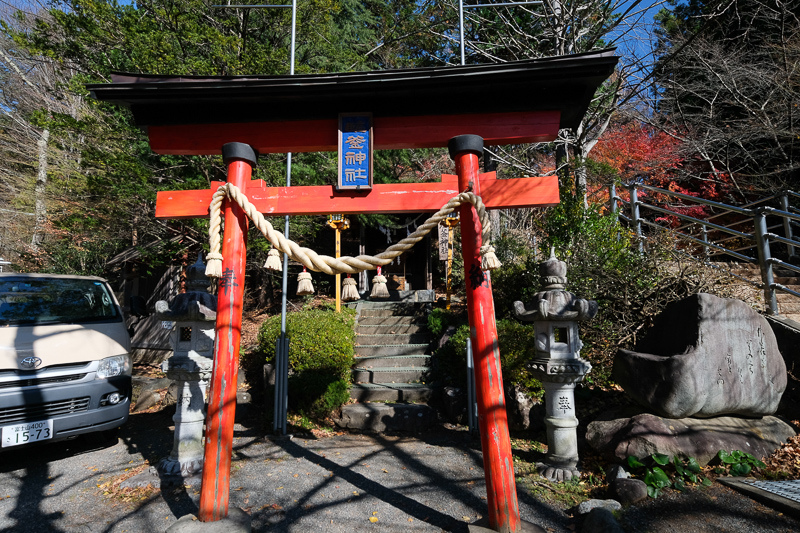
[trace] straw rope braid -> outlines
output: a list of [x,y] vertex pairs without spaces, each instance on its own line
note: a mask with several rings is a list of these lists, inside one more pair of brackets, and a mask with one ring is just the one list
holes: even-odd
[[210,213],[209,241],[210,251],[206,257],[207,263],[206,276],[218,278],[222,276],[222,263],[220,231],[222,223],[221,211],[223,201],[227,198],[237,203],[274,247],[310,270],[332,274],[347,273],[352,274],[389,264],[395,258],[412,247],[460,205],[468,203],[475,207],[482,227],[482,246],[480,250],[483,270],[493,270],[501,266],[494,253],[494,248],[489,244],[490,222],[484,205],[480,197],[471,192],[463,192],[453,197],[436,213],[429,218],[409,236],[394,244],[376,256],[360,255],[356,257],[346,256],[338,258],[319,254],[288,239],[274,228],[235,185],[225,184],[214,193],[209,209]]

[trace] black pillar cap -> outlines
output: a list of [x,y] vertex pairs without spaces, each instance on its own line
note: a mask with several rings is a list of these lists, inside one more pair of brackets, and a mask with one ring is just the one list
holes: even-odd
[[253,166],[256,165],[258,154],[250,145],[238,142],[231,142],[223,145],[222,150],[223,160],[225,164],[237,159],[246,161]]
[[477,153],[479,157],[483,155],[484,145],[483,138],[477,135],[467,134],[469,135],[461,135],[451,138],[448,143],[449,152],[451,159],[454,159],[456,155],[462,152],[472,152]]

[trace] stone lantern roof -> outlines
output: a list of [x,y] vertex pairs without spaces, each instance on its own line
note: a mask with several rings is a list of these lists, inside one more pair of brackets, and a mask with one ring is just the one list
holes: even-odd
[[572,320],[581,321],[593,318],[598,310],[597,302],[578,298],[572,293],[564,289],[567,281],[567,270],[566,263],[557,259],[553,250],[550,258],[539,265],[539,273],[544,290],[536,294],[529,306],[520,301],[514,302],[514,312],[516,317],[523,322],[532,322],[538,320]]
[[216,298],[207,291],[210,283],[205,274],[205,265],[200,254],[197,261],[186,269],[186,285],[187,291],[176,296],[171,303],[161,300],[155,304],[156,317],[163,320],[178,321],[216,321]]

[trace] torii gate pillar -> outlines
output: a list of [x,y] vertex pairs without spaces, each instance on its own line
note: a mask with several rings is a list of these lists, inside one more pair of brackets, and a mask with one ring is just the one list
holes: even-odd
[[[475,207],[463,204],[460,209],[462,248],[470,333],[473,349],[479,425],[487,493],[489,526],[502,533],[519,531],[520,522],[511,447],[504,396],[501,366],[490,277],[481,267],[481,226]],[[480,197],[479,158],[483,153],[483,139],[475,135],[461,135],[450,140],[448,147],[455,164],[460,192],[470,190]]]
[[[247,216],[235,202],[225,200],[222,269],[223,274],[218,283],[216,337],[213,369],[206,418],[204,460],[198,518],[204,522],[216,521],[225,518],[228,514],[230,475],[235,412],[238,384],[238,374],[246,259]],[[223,160],[227,168],[227,181],[244,191],[251,178],[257,155],[250,146],[242,143],[228,143],[223,146]]]

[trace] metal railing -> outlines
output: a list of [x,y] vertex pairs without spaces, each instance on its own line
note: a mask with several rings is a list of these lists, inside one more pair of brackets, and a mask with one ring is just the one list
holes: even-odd
[[[761,284],[733,272],[722,262],[714,262],[715,266],[763,290],[768,313],[778,315],[777,291],[800,297],[799,293],[775,281],[775,269],[779,267],[800,274],[800,268],[789,262],[800,260],[800,241],[793,236],[800,235],[800,210],[791,204],[800,205],[800,194],[790,191],[783,191],[744,206],[734,206],[637,183],[624,186],[630,195],[627,200],[619,196],[614,185],[609,186],[610,209],[631,226],[637,237],[639,249],[642,253],[648,236],[645,228],[657,231],[668,231],[681,242],[681,251],[698,260],[709,263],[715,258],[720,259],[726,256],[742,262],[759,265]],[[783,246],[773,250],[775,243]],[[785,260],[776,257],[780,254]],[[695,217],[688,212],[695,212]]]

